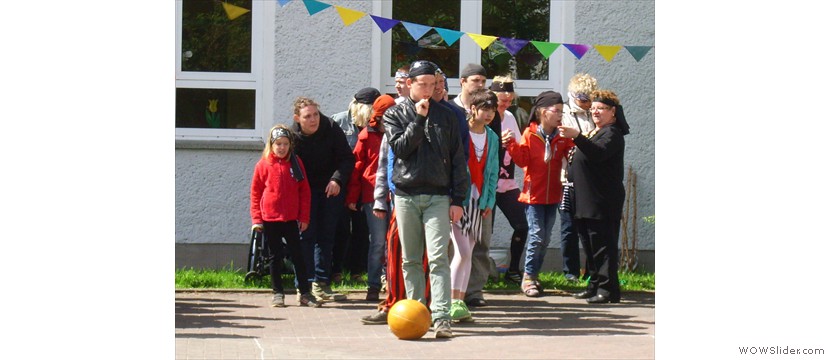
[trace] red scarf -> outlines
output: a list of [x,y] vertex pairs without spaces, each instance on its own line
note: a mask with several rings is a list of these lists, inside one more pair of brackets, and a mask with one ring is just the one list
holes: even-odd
[[469,144],[469,152],[470,154],[468,163],[471,179],[471,183],[477,187],[479,194],[483,193],[482,192],[484,177],[484,171],[486,163],[488,145],[485,138],[485,146],[480,160],[477,159],[474,144],[471,137]]

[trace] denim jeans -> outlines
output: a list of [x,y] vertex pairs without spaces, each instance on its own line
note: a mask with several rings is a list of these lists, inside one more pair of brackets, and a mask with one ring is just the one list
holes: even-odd
[[573,275],[578,278],[580,275],[580,262],[579,237],[576,228],[573,224],[572,215],[569,211],[560,211],[560,229],[561,239],[560,248],[562,252],[563,260],[563,273]]
[[309,281],[330,283],[329,277],[331,273],[333,250],[337,225],[343,211],[345,211],[344,192],[342,191],[337,196],[327,197],[324,191],[311,191],[311,218],[308,228],[301,235],[301,243],[308,270]]
[[529,226],[529,230],[526,250],[525,273],[531,276],[537,276],[541,269],[547,249],[551,239],[551,234],[556,218],[558,211],[558,204],[528,204],[526,211],[527,221]]
[[369,242],[367,260],[367,282],[369,289],[381,289],[381,276],[384,272],[384,261],[386,254],[386,238],[389,221],[389,212],[384,212],[386,215],[382,218],[377,218],[373,213],[373,203],[362,205],[365,214],[369,232]]
[[451,225],[449,219],[450,198],[446,195],[421,195],[407,196],[395,195],[395,208],[402,253],[402,269],[407,298],[418,300],[426,305],[425,292],[426,284],[423,263],[424,251],[426,247],[429,269],[431,300],[429,306],[431,310],[433,322],[439,319],[450,320],[451,275],[448,248],[451,237]]

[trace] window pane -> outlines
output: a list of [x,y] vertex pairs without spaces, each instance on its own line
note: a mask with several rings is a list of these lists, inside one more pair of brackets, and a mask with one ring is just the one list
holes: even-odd
[[[221,1],[205,0],[183,0],[182,37],[182,71],[251,73],[252,16],[250,11],[230,21]],[[226,0],[224,1],[245,9],[252,9],[252,0]]]
[[213,128],[236,129],[254,129],[255,121],[255,90],[217,89],[176,88],[176,127],[183,128]]
[[[394,76],[396,70],[417,60],[428,60],[437,64],[445,73],[449,77],[458,77],[459,59],[459,41],[454,42],[452,46],[448,46],[441,36],[433,28],[416,42],[405,28],[401,25],[392,28],[392,48],[391,67],[389,76]],[[393,11],[392,18],[403,21],[417,24],[448,29],[457,31],[460,27],[460,1],[449,1],[397,0],[393,2]]]
[[[549,0],[483,0],[482,7],[482,34],[494,36],[536,41],[549,41],[550,14]],[[517,53],[515,57],[510,54],[502,43],[498,40],[486,49],[482,50],[481,63],[491,76],[511,74],[515,79],[538,80],[548,80],[549,62],[533,45],[529,43]]]

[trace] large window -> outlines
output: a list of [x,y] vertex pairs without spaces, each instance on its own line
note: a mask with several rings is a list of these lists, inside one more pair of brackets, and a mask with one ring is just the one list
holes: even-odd
[[177,25],[176,54],[176,101],[175,122],[177,139],[218,139],[223,140],[246,139],[256,139],[260,137],[263,108],[263,87],[264,79],[262,66],[263,40],[263,14],[269,5],[261,1],[247,0],[176,0]]
[[[461,69],[469,63],[479,63],[487,69],[489,80],[496,75],[512,75],[516,82],[516,91],[519,96],[534,96],[544,90],[565,91],[566,83],[561,80],[573,71],[573,59],[564,55],[565,48],[556,51],[547,59],[530,42],[513,56],[498,39],[484,50],[467,35],[449,46],[435,29],[431,29],[416,41],[401,24],[387,32],[376,36],[375,40],[379,43],[375,68],[383,92],[394,93],[394,73],[400,66],[418,59],[424,59],[436,62],[449,77],[450,94],[455,96],[460,90],[458,75]],[[525,40],[565,43],[573,41],[572,28],[566,24],[566,13],[572,13],[573,5],[568,2],[545,0],[487,0],[477,1],[451,0],[439,2],[420,0],[375,1],[374,13],[384,17],[416,24],[476,34]]]

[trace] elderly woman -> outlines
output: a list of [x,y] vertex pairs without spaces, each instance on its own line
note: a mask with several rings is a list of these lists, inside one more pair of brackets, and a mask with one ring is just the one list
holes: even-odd
[[574,222],[587,257],[587,263],[590,282],[586,290],[575,295],[578,299],[587,299],[587,303],[619,303],[620,293],[618,275],[618,240],[622,210],[625,196],[623,181],[624,171],[624,154],[625,142],[623,137],[629,133],[629,128],[617,95],[608,90],[598,90],[591,93],[592,104],[589,110],[596,128],[586,135],[582,134],[578,128],[559,126],[560,136],[574,139],[576,150],[573,155],[568,176],[575,189],[573,209]]

